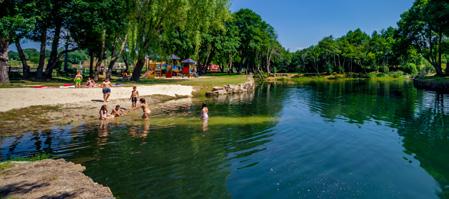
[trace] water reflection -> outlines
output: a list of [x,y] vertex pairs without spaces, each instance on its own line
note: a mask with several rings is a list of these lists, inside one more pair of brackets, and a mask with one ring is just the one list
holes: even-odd
[[123,119],[89,125],[57,127],[49,131],[30,132],[22,135],[0,138],[0,159],[46,152],[83,164],[87,167],[86,173],[96,181],[109,186],[116,196],[123,198],[173,197],[256,198],[449,198],[449,131],[445,129],[449,123],[449,96],[431,92],[425,92],[414,89],[411,83],[406,81],[388,82],[348,81],[329,83],[314,83],[298,86],[264,85],[258,86],[256,92],[237,96],[223,96],[207,101],[212,118],[205,122],[198,119],[201,102],[187,100],[180,104],[172,104],[149,120]]

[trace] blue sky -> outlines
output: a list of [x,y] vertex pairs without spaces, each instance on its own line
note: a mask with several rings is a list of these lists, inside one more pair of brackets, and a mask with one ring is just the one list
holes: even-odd
[[349,31],[358,28],[370,34],[375,30],[380,30],[392,26],[396,26],[401,14],[412,6],[414,0],[232,0],[231,10],[236,11],[242,8],[249,8],[253,10],[276,29],[279,40],[283,46],[293,51],[311,46],[315,44],[324,37],[331,35],[338,37],[343,35]]

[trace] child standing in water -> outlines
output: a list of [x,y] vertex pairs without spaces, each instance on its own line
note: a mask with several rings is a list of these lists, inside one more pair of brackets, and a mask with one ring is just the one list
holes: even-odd
[[99,119],[101,120],[105,120],[114,118],[114,116],[109,114],[107,109],[107,105],[102,105],[99,112],[99,117],[100,115]]
[[204,120],[208,120],[209,116],[208,115],[208,108],[206,104],[204,103],[202,104],[201,115],[201,119]]
[[76,89],[77,88],[81,88],[81,83],[83,78],[80,71],[77,71],[77,73],[74,79]]
[[133,86],[133,89],[131,94],[130,99],[132,102],[132,108],[133,108],[137,107],[137,100],[138,102],[139,93],[136,88],[136,86]]
[[[138,101],[140,101],[140,107],[141,108],[142,108],[143,113],[142,118],[144,119],[148,119],[150,115],[151,111],[147,103],[146,104],[146,100],[143,98],[142,98]],[[139,107],[135,107],[134,109],[135,109],[139,108]]]

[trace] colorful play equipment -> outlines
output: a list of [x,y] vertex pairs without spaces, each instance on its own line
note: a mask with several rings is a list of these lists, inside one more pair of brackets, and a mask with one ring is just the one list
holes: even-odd
[[159,78],[163,77],[168,78],[172,78],[173,76],[182,77],[189,77],[196,76],[196,62],[192,59],[186,59],[180,62],[179,63],[180,58],[173,54],[167,59],[171,59],[171,63],[163,62],[159,62],[151,60],[148,58],[145,59],[145,63],[144,68],[146,71],[144,74],[144,78],[150,79],[155,78]]

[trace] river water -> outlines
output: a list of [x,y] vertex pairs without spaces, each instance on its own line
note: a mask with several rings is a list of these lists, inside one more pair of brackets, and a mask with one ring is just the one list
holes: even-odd
[[4,160],[41,153],[51,154],[87,166],[85,173],[97,182],[110,187],[115,196],[122,198],[295,198],[449,198],[449,103],[449,96],[415,89],[409,81],[370,82],[366,81],[338,81],[290,86],[280,85],[260,85],[253,94],[208,100],[210,119],[206,124],[199,120],[200,102],[185,104],[145,122],[133,115],[113,122],[75,126],[58,126],[51,129],[26,133],[20,136],[0,137],[0,159]]

